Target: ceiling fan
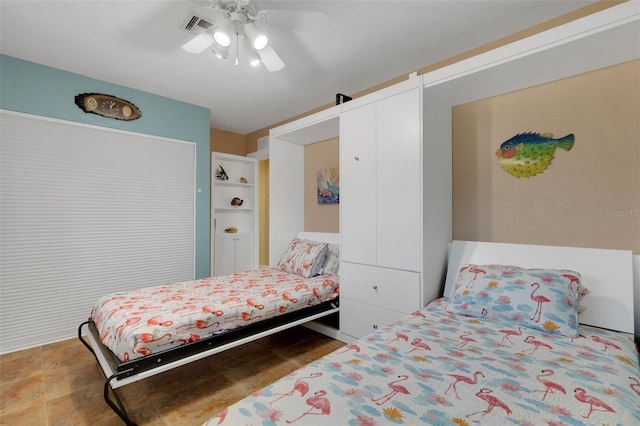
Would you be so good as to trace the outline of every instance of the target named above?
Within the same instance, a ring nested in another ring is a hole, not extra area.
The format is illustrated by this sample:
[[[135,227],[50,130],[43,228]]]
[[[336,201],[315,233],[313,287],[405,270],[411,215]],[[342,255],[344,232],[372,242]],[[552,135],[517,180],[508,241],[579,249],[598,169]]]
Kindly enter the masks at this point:
[[[210,48],[218,58],[227,59],[231,55],[238,67],[240,60],[240,50],[242,55],[250,65],[256,66],[262,63],[270,71],[278,71],[284,68],[285,64],[270,44],[268,36],[265,31],[268,27],[266,17],[272,10],[256,10],[249,0],[210,0],[207,8],[214,12],[215,17],[212,22],[195,14],[187,21],[185,28],[189,31],[201,31],[192,39],[183,45],[182,49],[191,53],[200,53]],[[320,12],[307,12],[311,13],[322,13]]]

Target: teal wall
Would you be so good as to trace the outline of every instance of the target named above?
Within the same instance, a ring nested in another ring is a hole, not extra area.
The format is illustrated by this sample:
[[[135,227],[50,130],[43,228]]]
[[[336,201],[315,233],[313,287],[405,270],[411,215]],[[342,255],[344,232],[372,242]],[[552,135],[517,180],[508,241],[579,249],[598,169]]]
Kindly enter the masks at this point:
[[[135,132],[188,141],[196,143],[196,236],[196,278],[209,276],[210,248],[210,114],[209,109],[98,80],[4,55],[0,55],[0,108],[8,110]],[[77,94],[88,92],[104,93],[130,101],[141,110],[142,115],[139,119],[130,121],[115,120],[84,112],[74,104],[74,99]]]

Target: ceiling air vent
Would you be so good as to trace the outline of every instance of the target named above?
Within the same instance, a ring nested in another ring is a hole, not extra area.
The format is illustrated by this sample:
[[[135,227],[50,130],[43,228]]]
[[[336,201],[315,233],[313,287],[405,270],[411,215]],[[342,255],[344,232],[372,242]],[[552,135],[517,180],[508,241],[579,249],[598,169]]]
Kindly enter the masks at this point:
[[[206,30],[212,27],[213,23],[198,15],[192,12],[191,12],[184,22],[183,27],[186,31],[194,33],[198,33],[202,31]]]
[[[257,146],[258,150],[268,150],[269,148],[269,136],[265,136],[265,137],[258,138],[257,142]]]

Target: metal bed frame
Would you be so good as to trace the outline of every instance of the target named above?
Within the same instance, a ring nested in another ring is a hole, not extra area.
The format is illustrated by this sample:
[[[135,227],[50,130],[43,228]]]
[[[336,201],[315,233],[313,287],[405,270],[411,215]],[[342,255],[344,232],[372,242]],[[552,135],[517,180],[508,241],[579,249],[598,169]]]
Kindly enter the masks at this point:
[[[105,401],[114,412],[129,426],[136,425],[127,412],[116,390],[126,385],[207,357],[244,344],[276,333],[339,312],[339,299],[336,299],[317,305],[291,312],[237,329],[193,342],[171,349],[126,362],[122,362],[105,346],[100,341],[98,331],[91,318],[78,326],[78,338],[87,349],[93,354],[100,366],[106,378],[103,390]],[[82,333],[86,325],[87,333]]]

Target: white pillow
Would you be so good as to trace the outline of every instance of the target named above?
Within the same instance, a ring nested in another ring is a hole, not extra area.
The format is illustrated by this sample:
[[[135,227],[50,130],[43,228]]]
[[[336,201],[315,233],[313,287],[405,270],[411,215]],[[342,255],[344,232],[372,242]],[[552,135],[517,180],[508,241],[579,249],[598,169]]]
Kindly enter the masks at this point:
[[[293,239],[281,257],[278,263],[277,268],[285,272],[293,273],[308,278],[318,275],[321,271],[326,255],[328,247],[327,243],[321,243],[307,240]]]
[[[321,272],[323,274],[335,275],[339,275],[340,259],[340,244],[328,244],[328,248],[326,256]]]

